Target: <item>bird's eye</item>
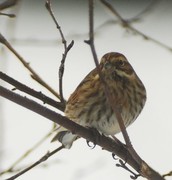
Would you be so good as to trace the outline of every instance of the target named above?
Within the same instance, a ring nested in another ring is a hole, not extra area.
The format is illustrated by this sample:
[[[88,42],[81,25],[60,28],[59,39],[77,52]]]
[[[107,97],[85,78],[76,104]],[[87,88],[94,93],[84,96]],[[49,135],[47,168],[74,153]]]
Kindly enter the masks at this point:
[[[122,67],[125,65],[125,61],[119,60],[118,63],[119,66]]]

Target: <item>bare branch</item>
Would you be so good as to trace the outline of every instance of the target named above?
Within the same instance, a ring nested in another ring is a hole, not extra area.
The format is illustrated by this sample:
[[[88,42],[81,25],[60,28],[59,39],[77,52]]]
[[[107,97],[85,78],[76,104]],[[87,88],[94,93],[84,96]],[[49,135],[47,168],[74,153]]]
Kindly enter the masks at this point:
[[[127,132],[122,118],[120,113],[119,110],[120,109],[117,104],[113,104],[115,103],[114,99],[116,98],[112,96],[112,95],[107,87],[108,87],[101,73],[99,66],[97,55],[95,50],[94,39],[94,23],[93,16],[94,18],[93,9],[94,8],[93,6],[94,0],[89,0],[89,33],[89,41],[86,43],[89,43],[93,56],[95,64],[99,74],[100,79],[104,87],[104,89],[106,96],[107,97],[110,104],[117,117],[118,123],[122,132],[123,136],[127,146],[133,149],[132,145]]]
[[[44,103],[48,104],[62,111],[64,111],[65,107],[65,104],[64,104],[60,102],[58,102],[52,99],[41,92],[40,91],[36,91],[25,85],[16,80],[0,71],[0,79],[5,80],[3,81],[7,82],[12,85],[17,89],[26,93],[40,100]]]
[[[25,158],[29,155],[31,154],[29,153],[31,153],[39,146],[52,134],[52,131],[49,132],[31,148],[29,149],[19,158],[7,169],[1,172],[0,171],[0,176],[5,175],[3,174],[14,172],[15,170],[14,168]]]
[[[104,87],[106,96],[108,99],[110,104],[117,116],[118,121],[126,143],[125,145],[119,141],[114,142],[111,138],[101,135],[97,134],[97,144],[106,150],[116,154],[125,161],[127,159],[127,163],[133,167],[140,175],[133,174],[135,177],[141,175],[146,178],[152,180],[164,180],[165,174],[163,177],[146,164],[137,154],[133,148],[126,130],[121,116],[118,110],[118,106],[114,106],[114,99],[108,90],[107,85],[103,78],[98,65],[99,65],[94,43],[94,25],[93,16],[94,18],[93,9],[93,0],[89,0],[89,23],[90,21],[89,40],[85,42],[87,42],[90,46],[99,75]],[[95,142],[95,138],[90,130],[77,124],[65,117],[29,99],[21,96],[0,86],[0,96],[5,97],[5,98],[33,111],[38,114],[50,120],[63,126],[68,129],[72,132],[88,140],[88,141]],[[73,45],[73,41],[67,46],[66,41],[60,27],[57,22],[52,11],[51,6],[50,0],[46,0],[46,6],[52,17],[60,33],[64,47],[64,53],[62,56],[61,65],[59,69],[59,88],[60,96],[54,91],[56,95],[61,101],[61,102],[65,102],[63,95],[63,86],[62,88],[63,80],[64,66],[66,57],[68,52]],[[6,39],[0,34],[0,42],[2,43],[11,51],[17,56],[22,63],[31,73],[32,78],[48,89],[48,90],[54,94],[50,87],[43,81],[29,65],[14,49]],[[149,39],[166,48],[171,50],[171,48],[156,40],[152,38],[145,35],[136,29],[132,27],[130,23],[122,18],[118,12],[114,8],[108,5],[106,0],[99,0],[107,7],[117,16],[120,21],[121,25],[127,28],[140,35],[146,39]],[[39,99],[43,100],[44,96],[42,93],[35,91],[24,85],[7,76],[6,82],[14,83],[17,87],[17,88]],[[13,176],[7,180],[15,179],[34,167],[46,160],[51,156],[63,148],[63,145],[57,149],[51,152],[46,154],[39,160],[30,166],[14,176]],[[126,165],[121,163],[123,167],[127,169]],[[0,76],[5,74],[1,73],[0,72]]]
[[[108,1],[104,0],[100,0],[100,2],[112,12],[118,19],[121,25],[121,26],[125,27],[125,28],[130,30],[136,34],[140,35],[141,36],[146,40],[149,40],[155,43],[164,48],[170,50],[168,51],[172,51],[172,48],[161,42],[143,33],[135,28],[131,25],[130,21],[128,21],[122,18],[121,16],[116,10]]]
[[[29,63],[25,61],[23,57],[20,56],[18,52],[14,49],[4,36],[0,33],[0,43],[4,44],[19,60],[24,66],[31,74],[31,77],[40,84],[48,90],[54,95],[58,98],[60,99],[60,98],[59,94],[48,85],[30,66]]]
[[[59,71],[59,88],[60,98],[61,102],[65,103],[65,100],[63,96],[63,78],[64,70],[65,62],[67,55],[69,51],[72,47],[74,45],[74,41],[72,40],[70,44],[68,45],[60,26],[57,21],[52,10],[51,3],[51,1],[49,0],[47,0],[45,5],[53,20],[60,34],[62,41],[62,42],[64,46],[64,53],[62,55],[61,66],[60,64]]]
[[[65,147],[61,146],[60,147],[56,149],[51,152],[48,152],[42,157],[37,161],[31,165],[27,168],[23,170],[15,175],[11,177],[6,179],[7,180],[13,180],[17,178],[27,172],[35,167],[45,161],[50,157]]]
[[[118,104],[115,104],[115,101],[116,97],[109,92],[108,86],[105,81],[103,77],[99,68],[98,60],[97,57],[95,49],[94,40],[94,22],[93,20],[94,16],[93,12],[94,10],[93,3],[94,5],[94,0],[89,0],[89,35],[89,39],[90,40],[86,41],[90,46],[97,69],[100,79],[104,87],[104,91],[111,107],[113,110],[117,118],[119,126],[123,135],[125,142],[127,146],[127,148],[130,153],[130,154],[135,160],[138,164],[142,164],[144,162],[141,158],[137,153],[133,147],[132,145],[126,129],[124,122],[120,113],[120,108]]]
[[[0,12],[0,15],[8,16],[8,17],[12,18],[16,17],[15,14],[11,14],[3,13]]]
[[[142,16],[147,14],[151,12],[152,10],[153,12],[153,9],[158,2],[159,1],[161,0],[153,0],[149,2],[149,3],[143,10],[133,17],[125,20],[130,23],[132,22],[136,22],[140,20]]]
[[[81,126],[80,125],[57,113],[25,97],[19,95],[13,92],[8,90],[0,85],[0,96],[1,96],[24,107],[48,119],[54,122],[59,124],[74,133],[81,137],[82,137],[94,143],[95,139],[91,130]],[[140,162],[136,161],[130,153],[125,145],[119,141],[116,142],[112,139],[108,137],[98,134],[97,135],[97,145],[101,146],[104,150],[106,150],[115,154],[125,161],[127,158],[127,163],[131,166],[141,175],[149,180],[164,180],[162,176],[161,176],[154,170],[150,167],[144,161]]]
[[[162,176],[164,178],[168,176],[172,176],[172,171],[171,171],[167,173]]]

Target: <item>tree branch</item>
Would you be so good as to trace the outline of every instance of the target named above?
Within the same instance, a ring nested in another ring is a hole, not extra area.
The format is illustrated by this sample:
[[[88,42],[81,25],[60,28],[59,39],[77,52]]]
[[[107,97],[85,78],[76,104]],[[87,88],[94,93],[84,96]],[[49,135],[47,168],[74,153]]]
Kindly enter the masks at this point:
[[[170,50],[168,51],[172,51],[172,48],[161,42],[147,35],[146,35],[132,26],[130,22],[131,21],[128,21],[122,18],[121,16],[111,4],[106,0],[100,0],[101,3],[107,8],[108,8],[109,12],[110,10],[112,14],[113,13],[118,19],[121,25],[122,26],[141,36],[146,40],[150,40],[155,43],[164,48]]]
[[[54,154],[58,152],[65,147],[62,146],[64,145],[60,146],[60,147],[56,149],[51,152],[48,152],[42,157],[37,161],[28,167],[21,171],[15,175],[11,177],[6,179],[7,180],[13,180],[17,178],[23,174],[27,172],[35,167],[45,161],[50,157],[54,155]]]
[[[67,118],[39,104],[34,101],[22,96],[15,93],[1,86],[0,87],[0,96],[1,96],[24,107],[48,119],[54,122],[59,124],[74,133],[88,140],[89,141],[93,142],[95,141],[95,137],[93,135],[92,131],[75,123]],[[135,160],[132,156],[128,150],[125,145],[120,142],[114,142],[111,138],[98,134],[96,138],[97,140],[97,145],[101,146],[104,150],[106,150],[115,154],[125,161],[127,158],[127,163],[135,169],[141,175],[149,180],[164,180],[159,174],[150,167],[143,161],[140,163]]]
[[[104,86],[104,91],[111,107],[116,115],[118,123],[124,138],[126,144],[128,148],[128,149],[133,157],[134,158],[140,163],[142,162],[142,160],[136,152],[132,145],[126,129],[124,122],[120,113],[120,109],[119,105],[115,103],[115,101],[116,97],[112,94],[110,92],[107,84],[102,75],[100,70],[97,56],[94,43],[94,16],[93,11],[94,13],[94,8],[93,3],[94,5],[94,0],[89,0],[89,39],[87,42],[90,46],[96,66],[99,76],[103,86]]]
[[[1,43],[7,47],[19,60],[24,66],[31,74],[31,76],[34,80],[40,84],[48,90],[54,95],[58,98],[60,99],[60,98],[59,94],[48,85],[30,66],[29,63],[25,61],[23,57],[21,57],[19,53],[14,49],[4,36],[0,33],[0,43]]]
[[[68,45],[60,26],[57,21],[52,10],[51,3],[51,1],[50,0],[46,0],[46,1],[45,5],[53,20],[60,34],[62,41],[63,46],[64,44],[64,53],[62,55],[61,66],[60,64],[59,71],[59,87],[60,99],[62,103],[65,103],[65,100],[63,94],[63,78],[64,70],[65,62],[67,55],[69,51],[72,47],[74,45],[74,41],[72,40],[70,44]]]
[[[3,174],[14,172],[16,171],[15,167],[24,159],[29,155],[39,146],[52,134],[52,131],[49,132],[42,138],[32,147],[29,149],[21,156],[12,164],[11,163],[10,167],[5,170],[4,169],[1,173],[0,171],[0,176],[5,175]],[[18,169],[17,171],[19,171]]]
[[[64,111],[65,107],[65,104],[64,104],[60,102],[58,102],[47,96],[41,92],[40,91],[36,91],[25,85],[16,80],[0,71],[0,79],[5,80],[3,81],[7,82],[12,85],[17,89],[30,95],[33,97],[34,97],[40,100],[44,103],[48,104],[62,111]]]

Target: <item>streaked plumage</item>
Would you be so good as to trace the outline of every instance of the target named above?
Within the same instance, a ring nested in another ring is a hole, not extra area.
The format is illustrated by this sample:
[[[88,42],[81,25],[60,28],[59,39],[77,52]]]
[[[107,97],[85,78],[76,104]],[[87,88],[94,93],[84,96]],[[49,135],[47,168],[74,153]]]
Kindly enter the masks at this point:
[[[96,68],[90,72],[79,85],[70,97],[67,102],[65,111],[65,115],[70,119],[83,126],[96,128],[100,132],[106,135],[114,135],[120,132],[120,130],[115,114],[109,104],[104,91],[102,83],[97,72]],[[142,110],[144,106],[146,99],[146,91],[144,86],[132,67],[125,57],[125,56],[119,53],[111,52],[104,55],[101,60],[100,65],[101,72],[110,92],[113,96],[115,100],[115,104],[120,105],[121,116],[122,116],[125,126],[128,127],[138,116]],[[77,137],[77,136],[73,134],[61,126],[57,131],[57,135],[54,137],[52,141],[58,140],[68,148],[70,148],[73,142]]]

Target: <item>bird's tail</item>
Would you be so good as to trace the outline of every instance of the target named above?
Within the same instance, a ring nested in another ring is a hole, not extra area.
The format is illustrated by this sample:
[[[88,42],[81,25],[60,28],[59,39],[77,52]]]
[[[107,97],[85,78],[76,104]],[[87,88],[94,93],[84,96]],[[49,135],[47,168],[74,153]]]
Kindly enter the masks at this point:
[[[71,133],[73,132],[68,131],[68,130],[61,126],[62,127],[60,127],[56,130],[56,134],[51,141],[52,142],[57,141],[61,142],[64,146],[64,147],[68,149],[71,148],[71,147],[73,143],[78,137],[77,135],[73,134]]]

